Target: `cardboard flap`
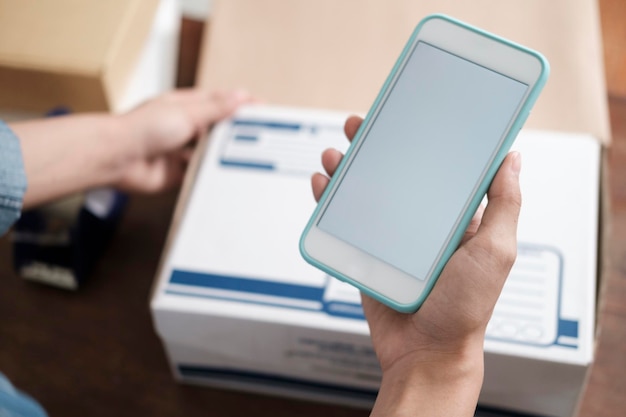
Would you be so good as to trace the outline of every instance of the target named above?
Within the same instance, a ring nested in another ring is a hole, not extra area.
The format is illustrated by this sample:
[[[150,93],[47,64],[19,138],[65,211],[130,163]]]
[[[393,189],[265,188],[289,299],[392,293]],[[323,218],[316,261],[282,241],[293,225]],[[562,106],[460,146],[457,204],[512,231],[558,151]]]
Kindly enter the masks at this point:
[[[85,73],[98,73],[112,54],[117,53],[112,49],[132,39],[132,31],[128,31],[125,26],[141,24],[146,26],[145,30],[139,31],[136,37],[143,42],[143,36],[152,21],[151,17],[158,4],[153,0],[129,0],[89,1],[57,0],[53,2],[41,2],[30,0],[23,0],[16,2],[9,0],[0,0],[0,50],[0,61],[5,65],[22,68]],[[121,28],[126,30],[121,33],[127,36],[120,39]],[[143,16],[135,13],[142,8]]]
[[[596,0],[581,0],[574,2],[567,0],[477,0],[462,2],[452,0],[334,1],[297,2],[278,0],[228,0],[216,2],[210,29],[205,36],[198,76],[199,84],[211,88],[244,86],[260,97],[272,103],[328,108],[364,112],[369,108],[401,50],[419,20],[431,13],[445,13],[542,52],[551,63],[551,76],[527,123],[528,127],[587,133],[608,144],[610,137],[598,6]]]
[[[3,110],[45,112],[58,106],[70,107],[74,111],[97,111],[114,109],[125,91],[127,83],[151,28],[159,0],[61,0],[49,1],[27,0],[0,0],[0,104]]]

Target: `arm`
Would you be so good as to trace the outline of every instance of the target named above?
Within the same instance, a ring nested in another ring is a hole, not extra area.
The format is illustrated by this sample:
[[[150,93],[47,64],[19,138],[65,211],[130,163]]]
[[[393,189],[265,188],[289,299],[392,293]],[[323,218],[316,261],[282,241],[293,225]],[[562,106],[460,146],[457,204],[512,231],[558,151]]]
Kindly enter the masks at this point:
[[[9,125],[20,139],[28,185],[23,201],[26,208],[86,189],[102,186],[116,186],[130,191],[155,192],[176,184],[181,180],[189,154],[188,145],[213,123],[227,116],[235,110],[238,105],[248,100],[248,95],[240,92],[224,92],[210,93],[199,90],[181,90],[166,94],[123,115],[93,114],[76,115],[16,123]]]
[[[484,210],[478,210],[459,247],[446,265],[440,277],[421,308],[414,314],[399,313],[366,296],[362,297],[363,306],[370,329],[373,344],[383,372],[382,384],[371,416],[473,416],[483,379],[483,342],[487,324],[516,256],[516,231],[521,202],[519,179],[521,163],[519,154],[513,152],[505,158],[488,191],[488,204]],[[333,175],[343,155],[335,150],[326,150],[322,156],[323,165],[328,175]],[[314,197],[319,199],[330,178],[316,173],[312,179]],[[351,140],[361,123],[361,119],[353,117],[346,122],[346,134]]]

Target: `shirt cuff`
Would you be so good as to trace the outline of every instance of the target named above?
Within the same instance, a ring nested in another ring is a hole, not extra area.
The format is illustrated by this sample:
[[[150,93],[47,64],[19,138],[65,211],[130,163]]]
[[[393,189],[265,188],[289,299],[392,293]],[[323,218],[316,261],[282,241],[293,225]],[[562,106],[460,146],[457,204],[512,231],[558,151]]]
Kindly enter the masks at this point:
[[[13,224],[19,217],[21,212],[24,194],[26,190],[27,184],[22,155],[19,139],[4,122],[0,121],[0,235],[3,235]]]

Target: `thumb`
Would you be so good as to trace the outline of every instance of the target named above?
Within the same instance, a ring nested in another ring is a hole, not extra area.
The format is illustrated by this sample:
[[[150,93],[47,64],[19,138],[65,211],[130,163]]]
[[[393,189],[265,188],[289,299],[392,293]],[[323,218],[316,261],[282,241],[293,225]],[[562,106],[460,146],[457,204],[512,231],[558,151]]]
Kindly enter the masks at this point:
[[[517,252],[517,227],[521,204],[521,193],[519,183],[519,175],[521,167],[521,155],[517,152],[512,152],[505,158],[491,184],[488,193],[488,202],[483,215],[481,223],[474,237],[468,241],[465,247],[470,253],[488,255],[488,260],[494,263],[493,267],[503,273],[493,275],[506,277],[516,258]],[[498,284],[504,285],[504,281]]]

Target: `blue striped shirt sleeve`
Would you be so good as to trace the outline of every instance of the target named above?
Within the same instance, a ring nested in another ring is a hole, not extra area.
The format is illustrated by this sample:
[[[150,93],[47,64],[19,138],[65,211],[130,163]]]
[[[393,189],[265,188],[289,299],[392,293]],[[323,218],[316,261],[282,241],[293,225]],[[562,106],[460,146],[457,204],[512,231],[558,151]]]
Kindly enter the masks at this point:
[[[6,232],[19,217],[22,207],[22,203],[27,184],[19,139],[15,135],[5,123],[0,120],[0,236]]]
[[[0,416],[5,417],[47,417],[47,414],[42,407],[28,396],[15,389],[13,386],[4,375],[0,373]]]

